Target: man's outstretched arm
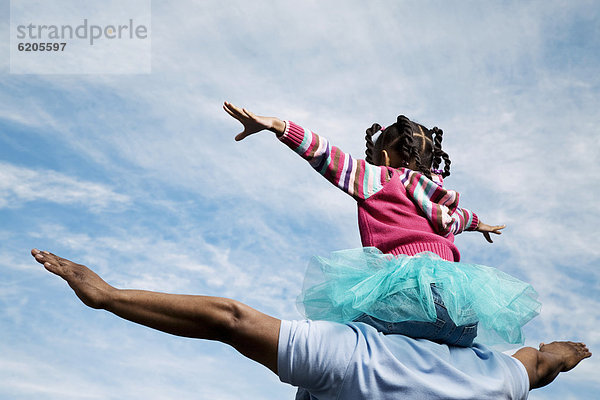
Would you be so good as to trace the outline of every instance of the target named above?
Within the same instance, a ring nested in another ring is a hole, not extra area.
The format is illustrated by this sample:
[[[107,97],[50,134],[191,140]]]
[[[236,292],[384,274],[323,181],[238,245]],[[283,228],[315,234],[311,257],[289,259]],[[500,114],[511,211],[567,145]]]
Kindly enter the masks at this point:
[[[121,290],[110,285],[87,267],[56,256],[51,253],[35,249],[31,251],[35,259],[49,271],[64,279],[83,303],[92,308],[104,309],[130,321],[174,335],[218,341],[231,345],[245,356],[258,362],[277,374],[277,351],[280,320],[264,314],[242,303],[229,299],[216,297],[170,294],[138,290]]]

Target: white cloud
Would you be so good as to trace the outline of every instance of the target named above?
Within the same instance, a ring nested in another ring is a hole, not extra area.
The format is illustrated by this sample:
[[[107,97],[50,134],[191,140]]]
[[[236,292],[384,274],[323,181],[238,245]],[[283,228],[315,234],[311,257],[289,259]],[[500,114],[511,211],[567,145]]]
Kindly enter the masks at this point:
[[[110,207],[125,207],[130,201],[128,196],[116,193],[111,189],[104,185],[74,178],[52,170],[31,169],[3,162],[0,162],[0,208],[10,208],[21,207],[24,203],[36,201],[50,202],[64,205],[73,204],[88,207],[94,211],[105,210]]]
[[[191,339],[175,339],[164,334],[150,331],[138,326],[123,326],[115,318],[105,315],[114,323],[79,325],[69,319],[54,320],[54,330],[62,333],[52,341],[50,352],[38,343],[31,343],[27,349],[2,347],[3,357],[0,361],[0,395],[7,398],[25,398],[36,396],[46,399],[162,399],[169,398],[188,399],[203,398],[238,399],[248,395],[258,399],[269,399],[272,395],[291,396],[293,391],[291,387],[276,383],[276,377],[265,368],[249,361],[233,351],[224,350],[214,344],[204,343]],[[255,380],[270,381],[273,385],[268,394],[255,384]],[[47,331],[42,334],[35,329],[27,335],[30,340],[42,340]],[[249,378],[245,383],[237,378],[243,375]],[[63,308],[73,314],[71,307]],[[64,326],[70,322],[74,326]]]

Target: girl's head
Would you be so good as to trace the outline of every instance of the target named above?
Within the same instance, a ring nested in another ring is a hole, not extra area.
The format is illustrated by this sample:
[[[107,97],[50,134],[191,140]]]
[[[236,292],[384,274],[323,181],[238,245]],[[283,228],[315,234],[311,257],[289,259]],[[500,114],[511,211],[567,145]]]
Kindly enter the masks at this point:
[[[395,168],[406,167],[421,172],[431,178],[431,170],[439,168],[443,159],[444,165],[444,171],[440,174],[444,177],[450,176],[450,160],[448,154],[442,150],[441,146],[443,131],[436,127],[430,130],[423,126],[411,121],[407,117],[400,115],[394,124],[385,128],[376,123],[366,130],[366,161],[376,165],[383,165]],[[373,137],[381,131],[380,135],[373,142]]]

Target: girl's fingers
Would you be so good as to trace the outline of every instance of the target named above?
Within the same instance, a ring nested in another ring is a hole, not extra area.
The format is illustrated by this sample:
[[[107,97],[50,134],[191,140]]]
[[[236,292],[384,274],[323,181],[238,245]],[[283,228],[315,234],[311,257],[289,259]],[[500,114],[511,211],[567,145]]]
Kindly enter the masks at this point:
[[[257,119],[255,114],[254,114],[250,111],[244,108],[242,110],[245,115],[249,118],[255,121]]]
[[[230,104],[232,110],[240,116],[248,118],[247,117],[245,110],[242,108],[240,108],[232,104]]]
[[[493,242],[490,236],[489,232],[483,232],[483,234],[485,238],[489,243],[493,243]]]
[[[240,122],[246,127],[247,120],[252,119],[248,114],[248,113],[245,109],[241,109],[228,102],[224,102],[223,109],[231,116],[236,119]],[[236,141],[240,141],[248,136],[245,129],[244,131],[236,135],[235,138]]]
[[[244,125],[244,131],[235,136],[235,141],[241,141],[246,137],[263,130],[268,129],[267,125],[265,123],[265,117],[260,117],[246,109],[237,107],[230,103],[224,101],[223,107],[226,112]]]
[[[228,114],[237,119],[236,113],[235,115],[226,105],[223,105],[223,108]]]
[[[237,120],[241,123],[244,124],[244,122],[246,119],[246,117],[238,115],[230,110],[229,110],[224,107],[224,110],[232,117]]]
[[[225,102],[223,108],[233,117],[239,120],[246,119],[247,117],[242,111],[241,109],[230,103]]]
[[[228,105],[230,109],[234,112],[239,115],[243,115],[242,109],[234,105],[229,103]]]
[[[242,120],[246,118],[246,117],[240,114],[240,113],[233,109],[225,106],[223,106],[224,110],[231,116],[241,122]]]

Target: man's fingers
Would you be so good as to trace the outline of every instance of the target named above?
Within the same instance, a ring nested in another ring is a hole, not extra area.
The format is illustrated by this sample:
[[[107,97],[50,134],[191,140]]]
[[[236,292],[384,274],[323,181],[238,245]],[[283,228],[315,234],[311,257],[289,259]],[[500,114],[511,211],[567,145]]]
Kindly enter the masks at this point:
[[[46,257],[47,255],[37,249],[32,249],[31,252],[32,255],[36,260],[42,264],[47,261]]]
[[[32,256],[36,259],[35,260],[43,264],[44,257],[40,250],[36,249],[32,249],[31,252]]]
[[[47,270],[56,274],[60,274],[60,272],[62,265],[61,261],[63,261],[63,259],[49,252],[45,251],[41,251],[37,249],[33,249],[31,252],[32,255],[38,263],[42,264]]]
[[[60,265],[61,261],[65,261],[60,257],[59,257],[54,254],[47,251],[43,251],[39,252],[36,257],[41,260],[46,261],[52,262],[57,264]],[[39,257],[37,257],[37,256],[41,256]]]
[[[44,268],[50,272],[60,276],[63,277],[63,272],[62,274],[61,266],[48,262],[44,262],[46,263],[43,263]]]
[[[52,273],[60,276],[64,278],[64,273],[63,268],[59,262],[55,260],[51,261],[47,261],[49,260],[43,256],[45,255],[39,253],[34,256],[34,257],[38,263],[42,264],[46,270],[47,270]]]

